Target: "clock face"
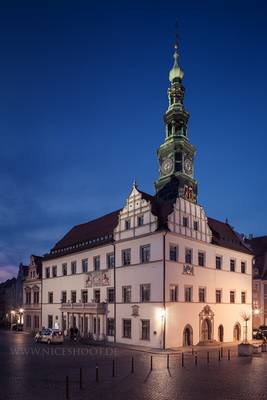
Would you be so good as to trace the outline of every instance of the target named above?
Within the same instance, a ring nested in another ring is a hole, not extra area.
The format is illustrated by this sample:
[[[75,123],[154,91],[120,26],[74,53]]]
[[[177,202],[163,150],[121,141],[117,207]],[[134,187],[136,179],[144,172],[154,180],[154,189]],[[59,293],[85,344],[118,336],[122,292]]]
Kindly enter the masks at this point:
[[[190,174],[192,174],[192,160],[188,158],[186,158],[184,162],[184,167],[185,173]]]
[[[161,168],[163,173],[166,174],[170,174],[172,172],[173,168],[173,160],[169,158],[167,160],[166,158],[162,164],[162,168]]]

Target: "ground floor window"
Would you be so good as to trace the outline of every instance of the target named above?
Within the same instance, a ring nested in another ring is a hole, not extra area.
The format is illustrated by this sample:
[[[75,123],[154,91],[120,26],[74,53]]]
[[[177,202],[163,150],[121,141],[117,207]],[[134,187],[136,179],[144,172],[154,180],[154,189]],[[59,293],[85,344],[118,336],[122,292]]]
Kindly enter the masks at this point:
[[[186,325],[183,332],[183,346],[189,346],[193,345],[193,330],[191,326],[190,325]]]
[[[34,318],[34,329],[39,329],[39,316],[35,315]]]
[[[26,326],[27,328],[31,328],[31,315],[27,315],[26,318]]]
[[[141,339],[144,340],[150,340],[150,320],[141,320],[142,327],[141,334]]]
[[[131,319],[123,319],[123,337],[127,338],[131,338]]]
[[[223,342],[224,340],[224,329],[222,325],[219,325],[218,330],[218,338],[220,342]]]
[[[114,318],[108,318],[107,321],[107,335],[110,336],[114,336],[115,334],[115,323]]]
[[[233,336],[235,341],[240,341],[241,337],[241,327],[239,323],[236,323],[234,327],[234,329]]]
[[[93,333],[96,334],[97,334],[97,329],[98,331],[98,335],[100,331],[100,318],[98,317],[99,318],[94,317],[93,320]],[[98,321],[98,325],[97,323]]]
[[[52,330],[53,326],[53,315],[48,315],[48,328],[51,328]]]

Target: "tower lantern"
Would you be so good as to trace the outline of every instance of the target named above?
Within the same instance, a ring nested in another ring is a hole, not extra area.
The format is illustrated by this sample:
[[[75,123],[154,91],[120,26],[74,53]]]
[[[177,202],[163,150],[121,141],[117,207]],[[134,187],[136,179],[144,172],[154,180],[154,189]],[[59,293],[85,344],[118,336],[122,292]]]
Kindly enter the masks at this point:
[[[197,183],[194,177],[194,164],[195,148],[188,140],[187,126],[189,118],[189,114],[183,105],[185,89],[182,82],[184,73],[178,62],[179,58],[178,45],[177,41],[174,47],[174,63],[169,75],[170,85],[168,89],[168,99],[169,101],[168,108],[164,115],[165,133],[165,142],[158,148],[157,155],[159,160],[160,172],[159,178],[155,183],[157,198],[162,201],[168,201],[175,202],[177,197],[183,197],[193,202],[197,202]]]

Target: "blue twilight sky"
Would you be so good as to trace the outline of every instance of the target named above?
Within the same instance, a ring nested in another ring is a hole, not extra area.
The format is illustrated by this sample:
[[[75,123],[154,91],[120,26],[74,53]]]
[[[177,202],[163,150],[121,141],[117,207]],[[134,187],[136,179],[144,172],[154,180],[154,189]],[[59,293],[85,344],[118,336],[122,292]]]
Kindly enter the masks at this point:
[[[122,207],[135,177],[142,190],[154,193],[153,183],[158,175],[156,149],[163,142],[164,132],[162,117],[167,105],[168,74],[172,61],[175,21],[179,20],[181,51],[180,61],[185,73],[184,83],[186,88],[185,105],[191,115],[189,127],[190,140],[197,148],[195,170],[199,185],[199,202],[203,204],[208,215],[223,220],[227,219],[240,232],[262,235],[267,233],[266,215],[267,193],[266,149],[267,37],[267,2],[258,0],[166,1],[151,0],[119,1],[7,1],[1,0],[0,6],[0,281],[14,275],[20,261],[27,263],[31,253],[43,255],[70,227]]]

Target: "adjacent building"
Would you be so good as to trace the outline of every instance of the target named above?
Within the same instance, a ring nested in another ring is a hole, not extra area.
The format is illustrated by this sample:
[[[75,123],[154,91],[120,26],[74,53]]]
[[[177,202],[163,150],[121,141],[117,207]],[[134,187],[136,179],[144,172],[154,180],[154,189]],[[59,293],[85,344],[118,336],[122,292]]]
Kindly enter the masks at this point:
[[[252,311],[252,251],[227,222],[223,222],[207,217],[203,206],[198,203],[197,196],[198,184],[194,177],[194,163],[195,149],[189,141],[187,128],[189,115],[184,106],[183,72],[178,63],[178,46],[175,44],[174,65],[170,72],[170,85],[168,91],[168,108],[164,116],[165,140],[158,150],[160,176],[155,183],[155,195],[144,193],[134,184],[122,208],[95,220],[73,227],[42,259],[42,326],[62,328],[67,333],[70,327],[77,326],[81,334],[95,339],[160,348],[171,348],[185,345],[238,341],[242,339],[244,322],[243,317]],[[251,337],[251,320],[248,324],[248,336]]]
[[[23,285],[23,299],[24,321],[24,331],[37,331],[41,328],[41,324],[42,316],[41,318],[42,306],[42,258],[38,256],[31,255],[30,262],[27,275],[24,280]]]
[[[263,236],[259,237],[251,237],[245,241],[250,247],[254,255],[253,266],[253,328],[257,328],[261,325],[267,325],[267,236]]]

